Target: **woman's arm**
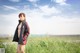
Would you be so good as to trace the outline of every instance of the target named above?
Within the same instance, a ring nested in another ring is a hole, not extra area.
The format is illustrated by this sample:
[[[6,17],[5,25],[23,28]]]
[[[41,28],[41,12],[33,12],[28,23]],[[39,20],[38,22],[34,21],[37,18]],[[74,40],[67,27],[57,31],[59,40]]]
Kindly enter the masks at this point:
[[[24,36],[24,40],[28,37],[30,33],[30,29],[28,23],[26,21],[25,27],[25,31],[23,32],[25,32]]]

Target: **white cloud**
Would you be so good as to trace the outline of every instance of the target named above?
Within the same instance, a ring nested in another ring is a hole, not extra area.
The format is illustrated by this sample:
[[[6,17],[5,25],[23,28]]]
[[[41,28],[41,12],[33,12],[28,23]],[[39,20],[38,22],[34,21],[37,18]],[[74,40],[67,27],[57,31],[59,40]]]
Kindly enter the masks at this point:
[[[61,13],[61,11],[54,7],[51,7],[51,8],[47,5],[45,6],[38,7],[40,8],[40,10],[45,14],[43,15],[48,15]]]
[[[0,28],[0,34],[14,34],[15,28],[16,30],[16,26],[18,23],[18,13],[15,13],[11,14],[1,15],[0,21],[2,19],[4,21],[0,22],[1,23]],[[5,31],[4,32],[4,30],[5,30]]]
[[[80,18],[78,18],[74,17],[70,19],[69,17],[67,18],[66,19],[64,15],[64,17],[59,15],[55,16],[53,15],[50,19],[50,17],[47,18],[42,15],[46,15],[38,9],[34,9],[36,10],[30,10],[30,12],[27,12],[27,17],[29,18],[27,18],[30,25],[32,35],[33,34],[55,34],[53,35],[57,34],[56,35],[60,34],[58,35],[63,34],[80,34],[80,27],[79,29],[80,25]]]
[[[19,2],[21,0],[10,0],[8,1],[15,2]]]
[[[50,19],[49,19],[48,23],[49,21],[48,26],[49,24],[48,28],[49,26],[48,31],[48,33],[51,34],[80,34],[80,27],[79,29],[80,25],[80,18],[71,18],[73,19],[63,17],[61,16],[55,16],[57,17],[54,16]]]
[[[53,1],[61,5],[67,5],[66,0],[50,0]]]
[[[40,6],[42,7],[38,7],[41,9],[37,9],[29,10],[31,9],[26,9],[22,11],[19,11],[22,12],[26,13],[26,18],[27,16],[26,20],[28,23],[30,27],[30,30],[31,34],[51,34],[55,35],[55,34],[57,35],[60,34],[58,35],[63,34],[80,34],[80,18],[76,17],[78,18],[75,17],[71,18],[67,17],[69,18],[65,18],[65,16],[62,16],[58,15],[54,16],[53,14],[57,13],[57,14],[62,12],[54,7],[50,8],[47,6]],[[5,29],[5,32],[5,33],[9,33],[9,32],[13,34],[15,29],[15,26],[16,28],[18,21],[17,23],[18,17],[16,16],[20,13],[19,12],[17,13],[6,15],[1,15],[6,18],[6,20],[10,22],[12,24],[10,25],[9,25],[6,26],[6,29],[4,23],[2,27],[0,25],[0,28],[1,32],[0,33],[3,32],[4,32],[3,28],[4,29]],[[51,15],[52,13],[52,16],[47,18],[43,16],[46,15]],[[6,22],[7,25],[8,23]]]
[[[18,9],[12,6],[3,5],[3,9],[8,10],[18,10]]]
[[[38,7],[37,2],[40,0],[27,0],[32,3],[33,6]]]
[[[29,0],[27,1],[33,2],[37,2],[39,0]]]
[[[80,19],[74,20],[76,19],[70,19],[68,18],[66,19],[62,17],[57,17],[59,16],[55,17],[48,19],[48,20],[43,18],[39,19],[38,20],[39,16],[38,18],[34,18],[34,15],[33,18],[32,16],[33,20],[36,20],[34,21],[30,21],[32,22],[32,26],[35,26],[31,28],[33,29],[32,32],[33,33],[35,33],[42,34],[40,33],[47,34],[45,33],[50,34],[80,34],[80,27],[79,29],[80,25]]]

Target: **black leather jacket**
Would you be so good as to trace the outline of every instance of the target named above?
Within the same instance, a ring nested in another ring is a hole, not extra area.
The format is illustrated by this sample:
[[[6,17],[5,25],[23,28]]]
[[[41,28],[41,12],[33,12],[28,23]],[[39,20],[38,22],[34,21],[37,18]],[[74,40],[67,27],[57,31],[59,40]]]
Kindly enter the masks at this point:
[[[14,34],[13,40],[11,41],[15,42],[13,41],[20,43],[18,44],[23,44],[23,41],[26,41],[27,38],[30,33],[30,30],[28,24],[25,20],[23,21],[20,21],[19,19],[19,24],[18,24]],[[22,22],[22,24],[20,34],[20,38],[18,38],[18,27],[20,23],[21,22]]]

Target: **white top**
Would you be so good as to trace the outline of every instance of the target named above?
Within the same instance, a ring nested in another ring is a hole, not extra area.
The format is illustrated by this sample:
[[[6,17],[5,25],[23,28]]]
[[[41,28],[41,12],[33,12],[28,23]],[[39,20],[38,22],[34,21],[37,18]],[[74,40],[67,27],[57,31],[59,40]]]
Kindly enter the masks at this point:
[[[22,22],[21,22],[18,27],[18,39],[20,37],[20,33],[22,24]]]

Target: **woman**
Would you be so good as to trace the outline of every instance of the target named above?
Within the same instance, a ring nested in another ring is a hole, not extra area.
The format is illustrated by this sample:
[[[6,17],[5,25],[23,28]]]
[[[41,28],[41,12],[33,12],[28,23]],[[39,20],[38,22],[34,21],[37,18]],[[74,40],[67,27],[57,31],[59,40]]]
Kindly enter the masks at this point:
[[[15,32],[13,39],[13,41],[18,42],[17,53],[25,53],[25,46],[27,42],[27,39],[30,33],[30,31],[27,21],[26,23],[26,18],[24,13],[20,13],[19,15],[20,21],[19,19],[19,24],[18,24],[16,29]]]

